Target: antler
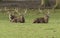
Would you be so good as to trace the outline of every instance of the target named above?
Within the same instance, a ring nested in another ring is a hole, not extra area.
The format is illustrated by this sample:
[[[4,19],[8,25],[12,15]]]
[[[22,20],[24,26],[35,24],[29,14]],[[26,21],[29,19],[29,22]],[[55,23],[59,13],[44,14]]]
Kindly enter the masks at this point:
[[[15,8],[15,12],[18,12],[18,8]]]
[[[42,13],[42,11],[39,7],[39,12]]]
[[[24,16],[27,12],[27,7],[24,11]]]
[[[24,13],[27,13],[27,9],[23,10],[26,12]]]
[[[20,13],[19,13],[19,9],[17,8],[15,8],[15,12],[19,14],[20,15],[22,14]]]
[[[47,11],[46,15],[49,17],[50,12],[48,8]]]

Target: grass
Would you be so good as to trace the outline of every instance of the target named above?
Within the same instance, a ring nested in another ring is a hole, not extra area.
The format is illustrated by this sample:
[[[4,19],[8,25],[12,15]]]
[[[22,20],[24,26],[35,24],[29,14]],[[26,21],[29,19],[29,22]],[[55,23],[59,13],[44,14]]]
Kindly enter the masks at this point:
[[[38,24],[31,23],[33,22],[33,18],[34,19],[37,17],[39,17],[43,15],[44,14],[39,13],[35,13],[38,11],[28,11],[28,12],[25,17],[26,19],[26,23],[22,24],[24,23],[13,23],[9,22],[8,15],[6,14],[0,13],[0,38],[60,38],[60,9],[57,9],[56,12],[52,12],[51,10],[50,16],[49,23],[45,24],[44,23]],[[38,15],[37,16],[37,14],[38,14]]]

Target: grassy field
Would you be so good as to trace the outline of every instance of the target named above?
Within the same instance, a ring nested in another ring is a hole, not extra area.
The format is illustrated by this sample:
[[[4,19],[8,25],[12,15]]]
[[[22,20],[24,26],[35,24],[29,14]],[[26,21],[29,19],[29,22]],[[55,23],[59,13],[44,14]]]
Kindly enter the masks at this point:
[[[13,23],[9,22],[8,15],[3,13],[0,13],[0,38],[60,38],[60,10],[58,8],[55,12],[51,11],[49,21],[49,23],[45,24],[44,23],[38,24],[36,24],[32,23],[34,19],[34,18],[39,17],[43,15],[42,13],[38,13],[37,11],[33,11],[31,10],[30,12],[29,10],[25,17],[26,19],[26,23],[22,24],[24,23]],[[36,14],[36,12],[37,12],[37,13]]]

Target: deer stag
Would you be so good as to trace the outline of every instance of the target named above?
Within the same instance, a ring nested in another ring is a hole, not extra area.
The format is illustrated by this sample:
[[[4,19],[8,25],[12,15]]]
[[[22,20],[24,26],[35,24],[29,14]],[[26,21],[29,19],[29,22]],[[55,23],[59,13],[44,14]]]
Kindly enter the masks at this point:
[[[48,10],[47,14],[43,15],[45,16],[41,18],[36,18],[33,23],[48,23],[49,17],[49,12]]]
[[[27,11],[27,8],[24,13],[24,15],[22,12],[22,14],[18,12],[19,11],[15,9],[16,12],[20,14],[19,15],[18,17],[13,14],[9,14],[10,21],[13,22],[18,23],[16,22],[25,23],[25,19],[24,16]]]

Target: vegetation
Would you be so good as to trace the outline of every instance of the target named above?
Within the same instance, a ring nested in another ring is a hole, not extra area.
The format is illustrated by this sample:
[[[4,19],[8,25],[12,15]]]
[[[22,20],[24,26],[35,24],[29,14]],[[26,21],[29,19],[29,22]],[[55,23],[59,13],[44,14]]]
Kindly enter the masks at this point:
[[[53,10],[49,9],[50,13],[49,22],[47,23],[42,23],[36,24],[38,23],[33,23],[34,19],[39,17],[43,17],[46,11],[44,10],[43,9],[41,13],[40,14],[39,10],[35,9],[36,10],[32,10],[28,9],[27,13],[23,16],[25,16],[25,21],[27,22],[23,23],[14,23],[10,22],[9,17],[9,15],[5,12],[7,11],[0,11],[0,38],[60,38],[60,9],[56,9],[55,12]],[[44,5],[44,0],[42,0],[41,5],[41,6]],[[5,10],[7,10],[6,8]],[[16,9],[15,11],[17,11]],[[56,4],[57,6],[57,3]],[[20,11],[21,11],[21,10],[20,9]],[[19,12],[18,13],[19,15]]]
[[[26,19],[26,23],[13,23],[9,22],[8,16],[7,13],[4,13],[4,15],[1,11],[0,14],[0,38],[60,38],[60,9],[56,9],[55,11],[57,12],[55,13],[54,14],[52,10],[49,11],[51,11],[49,21],[50,22],[46,24],[42,23],[44,24],[40,23],[42,24],[35,24],[34,25],[33,20],[38,17],[42,17],[44,15],[42,13],[38,13],[38,10],[32,11],[34,10],[28,10],[28,11],[25,17]]]

